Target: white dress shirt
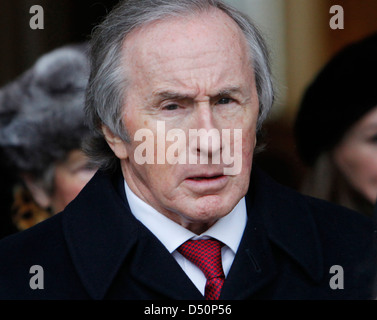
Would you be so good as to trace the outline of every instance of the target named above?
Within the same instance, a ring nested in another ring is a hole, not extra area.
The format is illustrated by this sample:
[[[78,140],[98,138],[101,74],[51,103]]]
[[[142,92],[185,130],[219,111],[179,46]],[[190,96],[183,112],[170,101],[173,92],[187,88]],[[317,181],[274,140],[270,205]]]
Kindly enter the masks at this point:
[[[225,277],[227,276],[233,261],[239,245],[247,222],[247,217],[245,200],[243,197],[232,211],[227,215],[219,220],[204,233],[198,235],[183,227],[165,216],[146,203],[133,193],[124,180],[125,191],[131,211],[136,218],[142,223],[154,234],[173,256],[184,271],[202,294],[204,295],[206,279],[202,271],[194,264],[181,255],[177,250],[179,246],[189,239],[199,239],[214,238],[224,243],[222,250],[222,261]]]

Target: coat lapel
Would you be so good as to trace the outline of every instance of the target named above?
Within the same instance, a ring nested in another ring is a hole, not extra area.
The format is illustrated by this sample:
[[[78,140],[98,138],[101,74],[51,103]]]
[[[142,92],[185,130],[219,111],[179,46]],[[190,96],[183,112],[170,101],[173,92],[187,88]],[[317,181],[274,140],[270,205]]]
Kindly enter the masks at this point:
[[[271,251],[268,239],[265,235],[265,231],[263,225],[255,219],[249,218],[243,237],[231,268],[222,290],[221,299],[227,300],[231,299],[242,300],[248,298],[271,281],[277,274],[275,263]]]
[[[138,221],[133,216],[122,192],[123,188],[118,184],[123,182],[123,178],[120,172],[111,176],[103,172],[98,172],[74,201],[68,206],[63,214],[63,228],[66,240],[73,262],[83,284],[93,299],[103,299],[117,274],[121,270],[124,263],[130,262],[130,276],[140,282],[144,287],[149,288],[167,298],[176,299],[201,299],[202,296],[180,267],[172,256],[155,236]]]
[[[139,281],[144,285],[149,287],[169,299],[188,300],[194,300],[203,299],[202,295],[181,268],[174,258],[156,237],[141,224],[141,235],[137,246],[136,253],[133,257],[131,268],[130,267],[131,276]]]
[[[89,183],[80,193],[73,202],[68,205],[63,214],[63,229],[68,247],[74,264],[83,284],[93,299],[103,299],[115,275],[119,269],[125,257],[136,244],[137,240],[137,224],[128,218],[128,210],[117,193],[108,175],[103,172],[98,171]]]
[[[308,204],[308,200],[302,195],[293,190],[279,184],[274,181],[258,168],[256,168],[254,177],[257,182],[257,189],[254,194],[254,198],[250,200],[251,212],[263,217],[263,223],[266,229],[269,240],[279,247],[298,263],[312,280],[318,282],[324,274],[323,263],[323,252],[316,224],[313,217]]]
[[[276,183],[259,169],[254,166],[249,191],[246,197],[248,221],[241,243],[230,271],[223,287],[221,299],[247,299],[263,288],[278,276],[277,262],[272,251],[272,245],[276,245],[301,266],[313,281],[320,281],[323,275],[323,264],[322,251],[316,227],[306,202],[302,196]]]

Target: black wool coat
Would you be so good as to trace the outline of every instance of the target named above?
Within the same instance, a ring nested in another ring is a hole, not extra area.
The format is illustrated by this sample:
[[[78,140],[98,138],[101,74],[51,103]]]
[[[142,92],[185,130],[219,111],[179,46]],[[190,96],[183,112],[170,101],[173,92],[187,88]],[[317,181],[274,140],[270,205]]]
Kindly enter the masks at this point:
[[[125,197],[120,170],[114,173],[98,171],[77,197],[60,213],[24,231],[7,237],[0,241],[0,299],[160,299],[199,300],[204,298],[160,241],[132,215]],[[252,171],[249,191],[246,197],[248,220],[237,254],[224,284],[220,299],[368,299],[375,299],[377,261],[373,221],[360,214],[336,205],[302,195],[277,183],[255,166]],[[33,265],[42,267],[43,275],[40,269],[31,269]],[[42,282],[32,277],[43,276]]]

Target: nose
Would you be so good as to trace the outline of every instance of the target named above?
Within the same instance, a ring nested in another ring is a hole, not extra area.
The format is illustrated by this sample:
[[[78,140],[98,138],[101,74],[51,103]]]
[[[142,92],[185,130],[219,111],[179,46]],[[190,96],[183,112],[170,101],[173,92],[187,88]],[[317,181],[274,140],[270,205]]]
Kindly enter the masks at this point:
[[[195,163],[209,164],[207,163],[220,164],[221,144],[221,134],[216,124],[213,114],[213,110],[209,102],[203,102],[198,104],[195,110],[195,118],[196,124],[194,128],[190,129],[190,154],[197,160]]]

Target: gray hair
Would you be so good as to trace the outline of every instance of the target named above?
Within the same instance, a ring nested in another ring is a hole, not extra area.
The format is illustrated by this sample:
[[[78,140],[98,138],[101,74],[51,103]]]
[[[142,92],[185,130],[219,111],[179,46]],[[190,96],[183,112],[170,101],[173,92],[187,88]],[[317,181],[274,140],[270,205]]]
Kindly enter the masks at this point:
[[[85,91],[89,75],[89,62],[86,44],[75,44],[58,48],[41,56],[31,68],[27,70],[16,79],[0,89],[0,145],[9,161],[19,172],[31,174],[35,179],[48,182],[43,182],[50,190],[52,169],[57,162],[65,159],[69,151],[81,148],[83,137],[90,132],[84,120],[84,111]]]
[[[126,36],[135,29],[168,17],[176,17],[218,9],[222,11],[235,21],[242,31],[249,46],[254,70],[260,108],[257,125],[257,131],[259,131],[271,108],[274,100],[274,93],[271,74],[268,50],[260,32],[250,19],[235,9],[219,0],[131,0],[122,1],[112,10],[101,24],[95,28],[91,42],[91,73],[87,89],[85,110],[88,124],[94,133],[86,143],[85,150],[96,164],[103,167],[113,167],[117,159],[106,142],[102,130],[102,124],[106,125],[112,132],[127,142],[131,141],[123,122],[124,95],[127,84],[121,64],[122,60],[122,49]]]

